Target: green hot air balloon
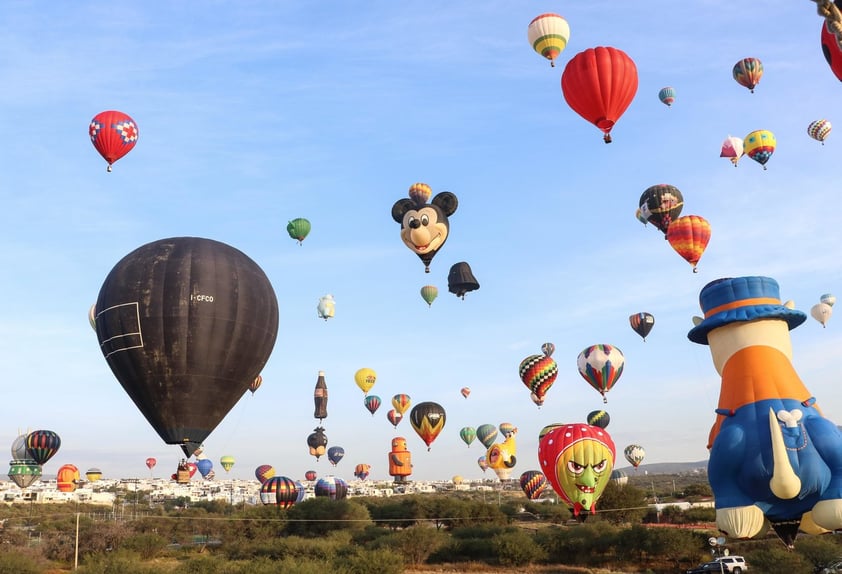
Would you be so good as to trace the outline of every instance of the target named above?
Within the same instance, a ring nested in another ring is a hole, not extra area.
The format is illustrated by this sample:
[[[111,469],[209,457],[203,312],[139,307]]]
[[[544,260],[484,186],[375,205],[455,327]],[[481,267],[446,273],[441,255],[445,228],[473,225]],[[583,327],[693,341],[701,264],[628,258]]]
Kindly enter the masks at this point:
[[[488,449],[493,444],[498,435],[498,430],[496,426],[492,424],[482,424],[476,428],[477,437],[484,446]]]
[[[233,466],[234,466],[235,462],[235,458],[230,455],[226,455],[221,457],[220,462],[221,465],[226,472],[230,471]]]
[[[297,218],[288,222],[287,231],[290,237],[297,240],[300,246],[303,241],[308,235],[311,229],[311,224],[307,219],[301,218]]]
[[[472,442],[476,439],[477,435],[476,429],[473,427],[467,426],[460,429],[460,437],[466,445],[470,446]]]
[[[147,420],[166,443],[180,445],[187,456],[191,456],[245,393],[268,361],[276,340],[279,319],[277,298],[269,280],[261,268],[243,252],[221,242],[195,237],[178,237],[159,240],[139,247],[119,261],[104,280],[96,304],[96,331],[102,354],[118,381]]]
[[[431,285],[425,285],[420,289],[420,293],[425,302],[427,302],[428,306],[431,306],[433,302],[438,296],[438,287]]]

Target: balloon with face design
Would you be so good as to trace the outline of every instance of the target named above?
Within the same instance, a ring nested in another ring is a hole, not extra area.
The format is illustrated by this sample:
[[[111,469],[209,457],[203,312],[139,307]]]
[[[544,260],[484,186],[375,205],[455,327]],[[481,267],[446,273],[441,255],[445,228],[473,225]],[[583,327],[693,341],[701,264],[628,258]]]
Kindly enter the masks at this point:
[[[542,471],[558,495],[567,502],[576,517],[583,521],[585,516],[579,517],[582,510],[595,514],[596,503],[610,480],[616,455],[615,445],[607,431],[601,428],[583,423],[561,425],[546,433],[539,441],[538,457]]]
[[[458,201],[454,193],[444,191],[437,194],[430,204],[421,201],[421,197],[400,199],[393,205],[391,213],[394,220],[401,224],[401,238],[406,246],[411,250],[416,253],[425,265],[425,272],[429,272],[429,266],[433,258],[446,241],[449,235],[449,222],[448,217],[454,213],[458,206]]]

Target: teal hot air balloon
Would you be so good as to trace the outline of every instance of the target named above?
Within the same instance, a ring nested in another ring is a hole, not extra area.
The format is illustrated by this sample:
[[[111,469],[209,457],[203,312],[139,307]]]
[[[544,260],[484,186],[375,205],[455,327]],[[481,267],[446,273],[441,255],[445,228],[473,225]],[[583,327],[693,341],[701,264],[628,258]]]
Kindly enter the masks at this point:
[[[311,224],[307,219],[301,218],[297,218],[288,222],[287,228],[286,228],[289,235],[292,239],[296,239],[300,245],[310,232],[311,228]]]
[[[471,443],[475,440],[477,436],[477,430],[473,427],[468,426],[461,428],[459,434],[463,442],[470,447]]]
[[[658,95],[661,102],[669,107],[674,103],[676,96],[676,92],[674,88],[670,87],[665,87],[660,90]]]
[[[495,425],[486,423],[488,424],[482,424],[476,428],[476,432],[477,438],[486,448],[490,448],[498,436],[498,430]]]
[[[381,404],[381,400],[379,396],[375,395],[367,395],[364,399],[364,404],[366,409],[374,416],[375,413],[379,408]]]

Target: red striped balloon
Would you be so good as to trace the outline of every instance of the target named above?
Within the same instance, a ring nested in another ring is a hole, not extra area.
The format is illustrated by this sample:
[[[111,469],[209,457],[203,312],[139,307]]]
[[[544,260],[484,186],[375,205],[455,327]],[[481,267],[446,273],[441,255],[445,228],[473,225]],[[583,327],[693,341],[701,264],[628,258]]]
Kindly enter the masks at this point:
[[[711,234],[711,227],[707,220],[700,216],[694,215],[686,215],[678,218],[671,223],[667,232],[667,238],[670,244],[677,253],[693,266],[693,273],[697,272],[697,265],[703,254],[710,240]]]

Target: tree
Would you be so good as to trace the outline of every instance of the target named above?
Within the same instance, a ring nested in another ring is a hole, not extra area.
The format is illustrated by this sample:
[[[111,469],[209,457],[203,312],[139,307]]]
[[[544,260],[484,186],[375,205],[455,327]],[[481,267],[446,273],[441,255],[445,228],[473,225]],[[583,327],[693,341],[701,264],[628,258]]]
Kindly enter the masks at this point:
[[[287,510],[287,518],[286,531],[290,534],[305,536],[322,536],[334,530],[362,530],[372,523],[368,509],[364,505],[349,499],[334,500],[324,497],[317,497],[298,504]]]
[[[612,482],[609,482],[598,502],[598,510],[602,519],[614,524],[633,523],[640,523],[647,512],[646,494],[642,489],[628,484],[620,486]]]

